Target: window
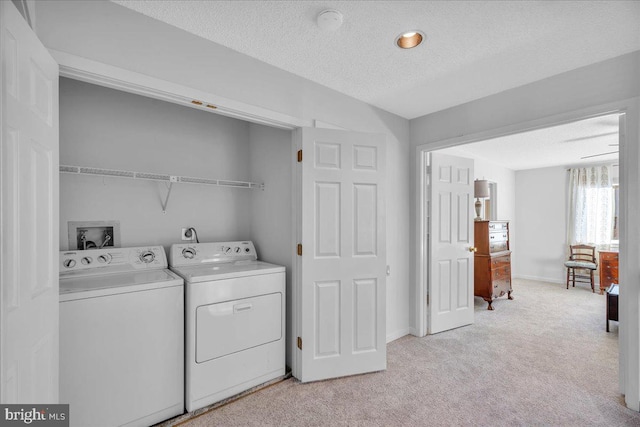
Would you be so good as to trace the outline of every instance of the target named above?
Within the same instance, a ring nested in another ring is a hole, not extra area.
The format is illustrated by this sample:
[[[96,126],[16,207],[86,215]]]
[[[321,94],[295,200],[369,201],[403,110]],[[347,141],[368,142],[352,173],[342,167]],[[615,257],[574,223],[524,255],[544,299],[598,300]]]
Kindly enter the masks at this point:
[[[615,233],[614,220],[615,199],[616,195],[611,182],[610,167],[606,165],[600,165],[583,168],[575,168],[570,170],[569,187],[568,238],[568,244],[590,244],[598,246],[607,246],[611,244]]]

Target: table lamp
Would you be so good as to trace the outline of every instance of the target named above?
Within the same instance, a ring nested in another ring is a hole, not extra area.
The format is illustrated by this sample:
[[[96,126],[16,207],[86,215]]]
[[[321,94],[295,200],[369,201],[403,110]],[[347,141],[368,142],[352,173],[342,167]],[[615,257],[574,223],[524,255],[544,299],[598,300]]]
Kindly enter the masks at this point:
[[[474,180],[474,197],[476,197],[475,207],[476,215],[475,221],[480,221],[483,219],[480,215],[481,210],[482,206],[481,198],[487,198],[490,196],[489,189],[489,182],[486,180]]]

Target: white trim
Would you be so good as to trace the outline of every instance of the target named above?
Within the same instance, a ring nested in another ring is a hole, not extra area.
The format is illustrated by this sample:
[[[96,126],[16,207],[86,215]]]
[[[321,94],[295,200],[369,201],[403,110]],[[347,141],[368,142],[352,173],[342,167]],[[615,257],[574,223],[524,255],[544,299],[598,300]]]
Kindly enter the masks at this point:
[[[291,134],[291,150],[292,174],[293,178],[291,183],[292,199],[292,243],[291,241],[292,255],[291,294],[290,294],[292,314],[289,314],[293,324],[289,325],[292,331],[290,344],[291,352],[290,362],[292,371],[292,376],[296,378],[301,378],[302,371],[302,352],[297,346],[297,337],[301,337],[301,292],[299,287],[301,286],[301,257],[297,255],[297,244],[301,242],[301,231],[302,227],[301,214],[302,194],[301,190],[302,180],[302,163],[297,161],[297,156],[298,150],[302,150],[302,144],[301,129],[295,129]]]
[[[545,118],[528,121],[493,129],[432,142],[418,145],[417,148],[420,151],[433,151],[445,148],[453,147],[495,138],[561,125],[606,115],[618,113],[626,109],[626,102],[633,102],[633,98],[624,101],[607,104],[597,107],[592,107],[570,112],[545,117]]]
[[[387,344],[396,340],[404,336],[411,334],[411,328],[405,328],[403,329],[402,329],[386,335],[386,342]]]
[[[631,236],[640,236],[640,223],[633,214],[640,210],[640,204],[637,197],[638,184],[640,180],[638,173],[638,163],[640,163],[640,125],[639,120],[640,98],[634,97],[610,103],[598,105],[479,132],[418,145],[416,151],[418,160],[424,153],[436,150],[529,131],[616,113],[621,114],[619,129],[620,149],[620,198],[621,206],[620,237],[620,282],[628,285],[621,288],[620,309],[620,337],[619,364],[620,392],[624,394],[627,407],[636,411],[640,410],[640,319],[638,315],[640,307],[640,283],[636,280],[640,273],[640,267],[637,262],[640,257],[640,243]],[[415,196],[418,204],[416,208],[416,226],[419,231],[422,218],[424,170],[418,168],[416,175],[416,189]],[[415,250],[418,273],[424,260],[421,256],[427,243],[420,233]],[[426,313],[416,312],[416,318],[412,319],[414,325],[420,325],[426,321]],[[416,295],[426,292],[425,285],[422,281],[416,280]],[[627,143],[627,131],[636,137]]]
[[[289,130],[303,126],[311,126],[313,122],[233,100],[200,90],[124,69],[91,60],[64,52],[51,49],[50,53],[60,65],[60,76],[82,81],[106,87],[206,111],[251,122]],[[202,101],[203,105],[193,105],[192,100]],[[215,106],[215,109],[206,107],[207,104]]]
[[[416,314],[418,318],[415,321],[416,329],[416,336],[422,337],[427,335],[428,327],[428,316],[426,300],[428,293],[428,277],[426,270],[428,263],[423,261],[427,260],[428,252],[428,240],[427,235],[428,223],[427,210],[425,208],[427,185],[427,173],[425,172],[428,164],[427,153],[416,146],[416,166],[418,173],[418,203],[417,224],[418,235],[416,252],[417,256],[416,265],[416,274],[418,286],[416,300]]]

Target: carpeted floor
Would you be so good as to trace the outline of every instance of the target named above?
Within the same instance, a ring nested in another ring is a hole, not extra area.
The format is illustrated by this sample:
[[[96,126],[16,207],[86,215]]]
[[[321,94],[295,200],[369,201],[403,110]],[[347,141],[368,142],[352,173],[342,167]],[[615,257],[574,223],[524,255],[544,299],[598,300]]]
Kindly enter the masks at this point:
[[[307,384],[303,384],[291,378],[185,422],[177,418],[173,424],[187,427],[220,426],[417,426],[457,425],[492,426],[509,425],[532,426],[640,426],[640,414],[627,409],[618,390],[618,324],[612,321],[610,333],[605,332],[605,296],[591,293],[585,286],[567,289],[562,285],[520,280],[514,283],[514,301],[500,299],[494,303],[495,311],[486,311],[486,302],[476,297],[474,325],[422,338],[407,336],[388,344],[388,366],[387,371]]]

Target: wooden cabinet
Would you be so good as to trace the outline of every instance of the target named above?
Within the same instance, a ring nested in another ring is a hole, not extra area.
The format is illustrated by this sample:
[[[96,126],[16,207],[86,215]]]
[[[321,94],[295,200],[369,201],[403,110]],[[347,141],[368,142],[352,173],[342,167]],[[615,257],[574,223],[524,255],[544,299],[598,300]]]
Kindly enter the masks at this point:
[[[600,295],[612,284],[618,284],[618,251],[599,251],[599,277]]]
[[[494,299],[507,294],[508,299],[512,299],[510,251],[509,238],[509,223],[505,221],[475,221],[474,226],[474,242],[477,249],[474,258],[474,295],[481,297],[488,302],[488,309],[493,310],[492,303]]]

